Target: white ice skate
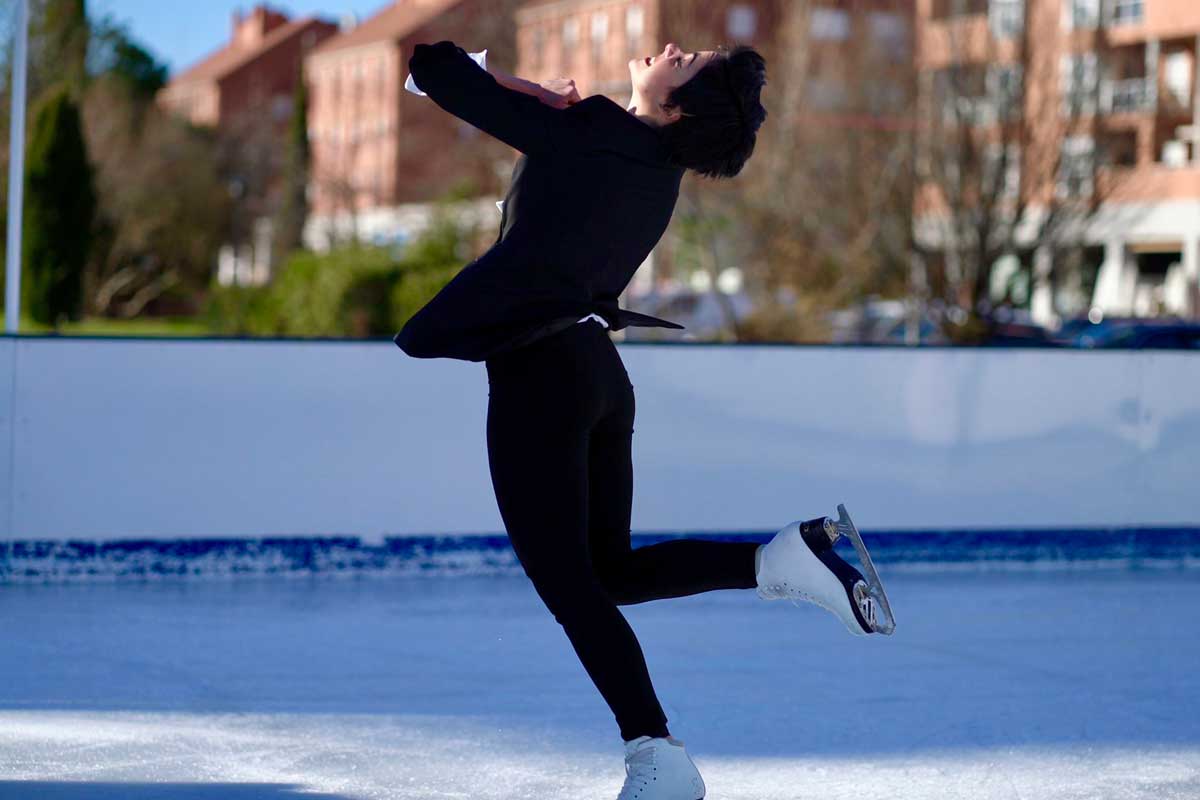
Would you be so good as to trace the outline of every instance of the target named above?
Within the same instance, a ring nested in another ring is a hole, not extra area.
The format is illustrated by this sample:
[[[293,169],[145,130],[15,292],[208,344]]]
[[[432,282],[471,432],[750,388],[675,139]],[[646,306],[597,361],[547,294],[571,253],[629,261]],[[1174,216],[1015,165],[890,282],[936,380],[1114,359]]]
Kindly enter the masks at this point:
[[[838,505],[839,519],[836,523],[828,517],[793,522],[778,532],[762,549],[759,568],[756,574],[758,596],[768,600],[788,599],[799,606],[798,599],[811,602],[833,612],[854,635],[893,634],[895,623],[887,597],[860,535],[843,506]],[[833,545],[844,534],[853,545],[866,572],[866,576],[835,553]]]
[[[617,800],[702,800],[705,796],[705,786],[698,770],[685,750],[683,742],[672,736],[664,737],[642,736],[625,743],[625,760],[626,778]]]

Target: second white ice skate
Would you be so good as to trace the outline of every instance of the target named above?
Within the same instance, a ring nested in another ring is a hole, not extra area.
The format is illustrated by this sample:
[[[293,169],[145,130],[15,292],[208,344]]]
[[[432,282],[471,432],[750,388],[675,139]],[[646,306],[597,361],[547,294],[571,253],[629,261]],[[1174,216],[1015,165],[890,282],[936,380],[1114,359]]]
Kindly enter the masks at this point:
[[[827,517],[793,522],[781,530],[763,547],[759,568],[756,574],[758,595],[766,600],[788,599],[799,605],[798,601],[811,602],[830,611],[839,618],[850,632],[857,635],[875,633],[892,634],[894,621],[885,593],[859,535],[843,506],[839,505],[838,523]],[[850,540],[869,574],[869,579],[834,552],[834,544],[843,533]]]

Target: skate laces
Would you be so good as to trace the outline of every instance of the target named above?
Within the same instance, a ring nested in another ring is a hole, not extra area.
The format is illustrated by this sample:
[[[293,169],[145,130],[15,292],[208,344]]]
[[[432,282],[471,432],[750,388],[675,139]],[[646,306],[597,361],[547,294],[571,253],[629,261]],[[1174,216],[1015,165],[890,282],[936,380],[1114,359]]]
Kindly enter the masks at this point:
[[[777,596],[789,599],[796,607],[801,607],[797,600],[803,600],[814,604],[830,612],[837,613],[836,609],[799,586],[786,580],[776,580],[771,584],[770,589]],[[788,538],[800,540],[798,546],[807,547],[799,531],[793,530],[785,534]]]
[[[785,580],[781,580],[777,578],[764,587],[767,594],[790,600],[799,607],[795,600],[801,599],[815,604],[830,611],[834,610],[816,597],[798,586]],[[801,534],[791,530],[787,535],[799,538]],[[764,551],[764,565],[768,554]]]
[[[647,746],[641,748],[626,758],[626,770],[627,774],[636,769],[654,765],[654,746]]]
[[[836,614],[836,610],[818,598],[802,590],[795,590],[787,595],[794,605],[801,607],[799,603],[795,602],[799,599],[807,601],[823,608]]]
[[[654,770],[657,744],[648,744],[643,746],[631,753],[626,755],[625,761],[626,781],[618,800],[626,800],[635,796],[627,793],[635,787],[643,787],[648,785],[650,781],[649,773]]]

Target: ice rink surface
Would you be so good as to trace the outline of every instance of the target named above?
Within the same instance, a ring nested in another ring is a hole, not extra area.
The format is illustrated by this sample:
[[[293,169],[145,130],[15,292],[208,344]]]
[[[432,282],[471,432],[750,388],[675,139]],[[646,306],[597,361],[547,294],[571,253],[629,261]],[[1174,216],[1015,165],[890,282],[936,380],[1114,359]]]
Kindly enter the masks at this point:
[[[428,798],[614,800],[624,775],[617,727],[563,634],[522,575],[472,577],[261,578],[205,582],[136,582],[0,586],[4,634],[0,657],[0,797],[4,800],[282,800],[292,798],[424,800]],[[724,591],[621,608],[638,634],[674,735],[684,740],[706,780],[710,800],[957,799],[1200,798],[1200,645],[1195,634],[1200,570],[890,574],[882,568],[899,624],[894,637],[859,639],[821,609],[759,600],[752,591]]]

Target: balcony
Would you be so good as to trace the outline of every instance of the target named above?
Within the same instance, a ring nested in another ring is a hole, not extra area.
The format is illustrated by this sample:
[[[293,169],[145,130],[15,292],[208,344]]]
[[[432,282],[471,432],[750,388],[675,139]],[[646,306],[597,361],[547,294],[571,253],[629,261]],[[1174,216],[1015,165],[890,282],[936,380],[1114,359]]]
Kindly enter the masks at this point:
[[[1151,80],[1145,77],[1136,77],[1116,80],[1107,80],[1102,83],[1100,89],[1100,105],[1103,112],[1108,114],[1137,113],[1154,110],[1156,103],[1156,88]]]
[[[1107,22],[1108,26],[1115,27],[1126,25],[1134,25],[1142,23],[1144,18],[1144,0],[1113,0]]]

